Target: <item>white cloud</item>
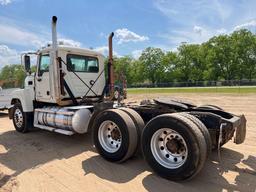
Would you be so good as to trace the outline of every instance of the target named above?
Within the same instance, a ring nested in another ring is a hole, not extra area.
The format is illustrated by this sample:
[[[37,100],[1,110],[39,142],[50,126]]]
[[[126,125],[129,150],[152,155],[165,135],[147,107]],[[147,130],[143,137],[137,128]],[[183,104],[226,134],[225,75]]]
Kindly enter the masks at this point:
[[[238,3],[234,3],[230,1],[212,0],[209,4],[209,0],[188,1],[172,0],[153,0],[154,7],[168,19],[169,27],[166,32],[159,35],[164,39],[168,41],[164,42],[171,47],[177,47],[181,42],[196,43],[201,43],[216,35],[232,33],[235,30],[239,29],[244,28],[248,29],[255,33],[256,29],[256,19],[252,19],[256,17],[255,11],[256,1],[254,0],[243,0]],[[250,22],[243,22],[248,21]]]
[[[59,38],[58,41],[59,45],[64,45],[74,47],[80,47],[83,45],[79,42],[71,39],[63,38]],[[49,41],[48,42],[47,44],[51,44],[53,42]]]
[[[138,59],[141,55],[143,50],[135,50],[133,51],[132,52],[132,57],[136,59]]]
[[[200,26],[195,26],[191,29],[190,27],[190,30],[173,30],[168,33],[163,34],[159,35],[160,37],[168,40],[167,43],[171,45],[171,48],[175,48],[175,47],[180,45],[182,42],[193,43],[201,43],[206,41],[210,38],[216,34],[216,31],[207,29]]]
[[[96,47],[94,50],[98,52],[99,52],[104,55],[108,55],[108,46],[103,46],[99,47]]]
[[[107,38],[107,35],[104,33],[102,32],[98,35],[102,38]]]
[[[100,46],[102,47],[97,47],[93,50],[96,51],[104,55],[104,56],[108,56],[108,49],[109,51],[108,46]],[[117,52],[113,51],[113,55],[117,57],[121,57]]]
[[[32,25],[28,26],[21,23],[16,23],[12,20],[8,18],[2,17],[0,15],[0,42],[5,44],[26,47],[26,49],[37,49],[47,45],[47,44],[51,42],[51,37],[50,28],[45,28],[41,26],[34,26]],[[80,42],[67,38],[61,34],[58,34],[58,39],[59,43],[60,41],[65,45],[77,47],[81,47],[82,46]]]
[[[248,22],[238,25],[234,27],[234,30],[245,29],[253,29],[253,27],[255,31],[256,27],[256,19],[252,20]]]
[[[6,45],[1,44],[0,47],[0,68],[7,64],[16,64],[20,63],[20,57],[17,51],[13,49],[11,49]]]
[[[134,32],[130,31],[126,28],[121,28],[123,29],[117,29],[115,32],[116,36],[118,40],[118,44],[120,44],[128,42],[140,42],[145,41],[150,39],[146,36],[141,36],[137,34]]]
[[[28,26],[21,23],[17,23],[14,21],[8,18],[0,16],[0,68],[7,64],[11,64],[20,63],[20,54],[25,51],[17,51],[12,47],[19,47],[19,50],[36,50],[46,45],[51,42],[51,34],[48,30],[43,27],[39,25],[35,26],[31,25]],[[65,45],[76,47],[81,47],[82,45],[80,42],[67,38],[61,34],[57,34],[59,35],[58,41]]]
[[[176,23],[183,23],[188,21],[190,22],[186,24],[196,23],[196,21],[202,21],[206,19],[209,22],[213,22],[217,20],[221,22],[230,17],[230,16],[232,12],[232,7],[218,0],[213,0],[209,4],[209,0],[191,1],[186,1],[174,0],[170,1],[166,0],[154,0],[154,4],[155,8],[159,10],[163,15],[167,16],[170,20],[170,21],[174,21]]]
[[[220,28],[222,29],[218,29],[216,32],[218,36],[219,35],[228,33],[228,31],[224,28]]]
[[[43,42],[46,42],[46,37],[45,37],[42,35],[33,33],[20,28],[17,26],[12,26],[8,24],[2,23],[0,23],[0,42],[4,43],[9,44],[24,46],[30,46],[37,47],[42,46]]]
[[[199,34],[202,35],[202,33],[204,30],[202,27],[198,26],[194,26],[193,30],[194,32]]]
[[[13,1],[11,0],[0,0],[0,5],[7,5],[11,3]]]

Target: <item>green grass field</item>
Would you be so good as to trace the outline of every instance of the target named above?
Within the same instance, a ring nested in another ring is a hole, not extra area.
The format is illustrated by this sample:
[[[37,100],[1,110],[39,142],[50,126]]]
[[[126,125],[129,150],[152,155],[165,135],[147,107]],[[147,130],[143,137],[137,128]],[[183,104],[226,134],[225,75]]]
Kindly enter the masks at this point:
[[[141,94],[160,93],[240,93],[244,94],[251,93],[256,93],[256,86],[242,86],[240,87],[194,87],[170,88],[128,88],[127,90],[128,94]]]

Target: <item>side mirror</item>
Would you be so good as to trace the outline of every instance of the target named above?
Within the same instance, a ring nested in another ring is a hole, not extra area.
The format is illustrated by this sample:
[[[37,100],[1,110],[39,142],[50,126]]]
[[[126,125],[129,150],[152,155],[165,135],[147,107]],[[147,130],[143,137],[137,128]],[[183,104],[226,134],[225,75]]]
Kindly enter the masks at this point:
[[[30,56],[26,55],[24,56],[24,60],[25,68],[26,72],[30,72]]]

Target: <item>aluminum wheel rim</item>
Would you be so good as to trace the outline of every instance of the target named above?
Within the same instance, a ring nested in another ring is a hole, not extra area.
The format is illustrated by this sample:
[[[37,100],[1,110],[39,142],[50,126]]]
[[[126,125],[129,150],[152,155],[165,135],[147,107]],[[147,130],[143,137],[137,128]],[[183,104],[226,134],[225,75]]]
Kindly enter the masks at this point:
[[[14,120],[17,127],[21,128],[23,124],[23,115],[20,109],[16,109],[14,113]]]
[[[169,169],[176,169],[182,166],[186,161],[188,155],[188,151],[186,143],[183,137],[177,132],[169,128],[162,128],[160,129],[154,133],[151,139],[151,151],[156,161],[163,166]],[[171,143],[177,143],[179,147],[176,151],[174,150],[170,150],[170,145],[173,149],[176,144],[169,144]]]
[[[119,128],[113,121],[108,120],[103,122],[102,122],[99,128],[98,133],[98,138],[99,142],[105,151],[106,151],[110,153],[114,153],[118,151],[122,143],[122,137],[121,132]]]

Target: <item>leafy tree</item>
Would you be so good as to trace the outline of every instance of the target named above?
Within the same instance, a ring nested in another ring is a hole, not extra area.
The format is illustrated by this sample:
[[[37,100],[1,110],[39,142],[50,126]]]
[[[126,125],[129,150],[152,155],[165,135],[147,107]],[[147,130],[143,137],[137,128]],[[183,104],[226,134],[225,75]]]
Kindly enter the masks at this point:
[[[171,51],[165,52],[159,48],[147,47],[142,53],[138,60],[129,56],[114,58],[114,69],[116,76],[116,82],[120,81],[124,78],[126,78],[128,84],[151,82],[154,84],[166,82],[170,82],[181,81],[186,82],[190,81],[217,80],[237,80],[247,79],[251,80],[256,78],[256,35],[246,29],[242,29],[227,35],[222,35],[216,36],[201,44],[181,44],[175,52]],[[0,76],[0,80],[6,80],[5,87],[15,86],[22,86],[25,78],[25,73],[22,65],[6,65],[1,69]],[[36,69],[33,65],[32,69],[33,73]],[[105,66],[107,63],[107,58],[105,61]]]
[[[0,75],[0,80],[4,80],[5,81],[4,86],[5,87],[7,88],[16,86],[21,87],[23,86],[25,77],[25,73],[22,65],[19,65],[15,64],[17,65],[5,65],[2,69]]]
[[[132,84],[144,82],[146,79],[146,75],[145,68],[141,61],[139,60],[132,60],[131,65],[130,63],[129,73],[128,71],[129,75],[127,79],[128,83],[128,84]]]
[[[256,70],[256,37],[249,31],[245,29],[238,31],[236,31],[232,34],[230,38],[232,39],[234,48],[233,52],[234,52],[234,59],[237,66],[237,76],[240,80],[244,78],[250,79],[251,81],[254,76],[255,78]]]
[[[114,71],[116,75],[116,80],[120,82],[121,81],[125,78],[126,80],[127,78],[128,83],[131,83],[132,79],[130,76],[130,71],[129,73],[131,66],[131,64],[133,60],[132,58],[128,56],[126,56],[119,58],[115,58],[114,61]]]
[[[211,38],[208,42],[209,53],[208,57],[210,65],[210,68],[213,68],[214,75],[218,77],[219,76],[225,79],[226,80],[231,80],[235,77],[236,69],[237,71],[237,66],[234,59],[233,43],[231,39],[228,35],[219,35],[221,36]]]
[[[178,56],[179,55],[175,52],[170,51],[166,53],[163,58],[162,61],[164,68],[163,78],[164,82],[171,82],[177,80],[179,77],[179,75],[177,71]]]
[[[149,79],[153,84],[161,82],[163,80],[162,75],[164,72],[165,68],[162,62],[163,56],[164,56],[164,52],[159,48],[147,47],[142,53],[139,59],[139,60],[144,66],[144,68],[147,79]]]
[[[177,68],[179,75],[179,80],[184,81],[189,81],[187,80],[194,81],[199,81],[204,80],[204,72],[206,69],[206,64],[204,60],[205,57],[203,47],[200,46],[202,45],[194,44],[182,44],[178,49],[178,57]]]

